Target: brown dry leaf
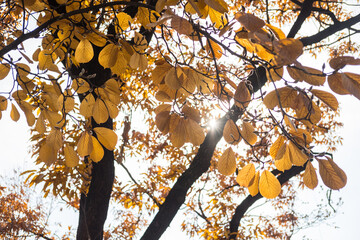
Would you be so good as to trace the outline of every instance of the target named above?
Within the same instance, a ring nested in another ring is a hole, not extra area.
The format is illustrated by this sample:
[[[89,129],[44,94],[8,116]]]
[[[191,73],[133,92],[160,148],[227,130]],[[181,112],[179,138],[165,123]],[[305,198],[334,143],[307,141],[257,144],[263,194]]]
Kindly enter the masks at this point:
[[[239,108],[242,108],[247,107],[251,99],[251,95],[249,90],[247,87],[245,82],[240,82],[237,87],[235,93],[234,97],[235,103]]]
[[[255,130],[251,123],[247,122],[243,122],[240,131],[240,133],[242,137],[248,144],[253,145],[257,142],[257,136],[254,132]]]
[[[184,114],[186,118],[189,118],[193,120],[197,123],[200,123],[201,120],[200,113],[198,110],[191,107],[187,105],[185,105],[182,109],[182,113]]]
[[[204,132],[201,126],[195,121],[191,119],[185,119],[185,124],[186,138],[186,142],[191,142],[193,145],[198,146],[204,142],[205,136]]]
[[[162,111],[158,113],[155,118],[155,123],[158,128],[164,135],[168,133],[169,132],[170,122],[170,111]]]
[[[238,126],[237,127],[233,120],[229,119],[224,126],[223,135],[224,138],[227,143],[235,145],[239,143],[241,140],[240,134],[240,130]]]
[[[329,75],[327,78],[328,84],[331,90],[336,93],[340,95],[343,95],[350,94],[350,92],[344,88],[342,78],[343,73],[334,73],[336,74]]]
[[[166,85],[170,88],[176,90],[181,88],[184,81],[185,76],[179,68],[176,68],[174,67],[170,69],[165,76],[164,80]]]
[[[249,31],[251,32],[255,32],[265,26],[265,22],[261,19],[252,14],[248,13],[238,12],[240,13],[236,13],[235,18],[238,21]]]
[[[7,109],[8,103],[7,98],[3,96],[0,96],[0,111],[5,111]]]
[[[179,34],[183,34],[189,36],[194,32],[194,30],[190,22],[187,20],[181,17],[177,16],[174,15],[171,20],[171,27],[176,30]]]
[[[276,64],[276,65],[280,66],[284,65],[288,65],[294,62],[303,52],[303,45],[301,41],[297,39],[287,38],[275,42],[274,46],[276,55],[274,59]]]
[[[239,172],[236,178],[236,181],[239,185],[244,187],[248,187],[253,183],[255,175],[255,168],[254,164],[250,163],[243,167]]]
[[[304,81],[310,84],[315,86],[319,86],[324,84],[326,80],[326,76],[319,70],[313,68],[301,66],[302,65],[297,65],[296,67],[292,67],[288,66],[287,70],[290,76],[295,80],[300,82]]]
[[[265,197],[265,198],[272,199],[276,197],[280,194],[281,190],[281,186],[279,181],[270,171],[266,170],[262,172],[262,173],[259,180],[259,188],[261,195]]]
[[[343,170],[337,166],[334,161],[330,158],[326,158],[328,159],[326,160],[317,159],[319,164],[319,172],[322,179],[325,185],[334,190],[338,190],[342,188],[346,185],[347,181],[347,177]]]
[[[257,195],[259,192],[259,181],[260,173],[258,170],[255,174],[254,179],[252,183],[248,188],[250,195],[253,196]]]
[[[223,13],[228,12],[228,8],[227,3],[223,0],[204,0],[205,3],[210,7],[220,13]]]
[[[20,115],[17,109],[13,103],[11,105],[11,109],[10,116],[13,121],[17,122],[19,120],[20,116]]]
[[[306,130],[302,129],[299,129],[295,130],[290,130],[289,133],[291,135],[295,138],[295,140],[301,144],[301,145],[305,143],[306,142],[308,144],[312,142],[312,137],[310,133]]]
[[[357,59],[351,56],[341,56],[337,57],[330,59],[329,63],[330,67],[336,70],[338,70],[346,65],[360,65],[360,59]]]
[[[328,92],[320,90],[312,89],[311,92],[318,98],[331,108],[332,110],[336,111],[338,108],[339,104],[335,96]]]
[[[318,184],[318,180],[317,176],[316,171],[311,162],[309,160],[308,163],[307,163],[303,177],[303,181],[306,186],[311,189],[314,189]]]
[[[230,175],[234,173],[236,169],[236,164],[235,155],[231,147],[227,148],[229,149],[226,149],[220,158],[217,165],[217,168],[220,173],[224,175]]]
[[[8,64],[0,64],[0,80],[4,79],[8,74],[10,70],[10,65]]]
[[[275,82],[276,81],[277,81],[281,80],[284,72],[284,68],[282,67],[278,68],[268,68],[266,73],[267,75],[267,79],[268,79]]]
[[[357,98],[360,99],[360,75],[355,74],[351,73],[345,73],[341,75],[342,79],[342,84],[347,91]]]

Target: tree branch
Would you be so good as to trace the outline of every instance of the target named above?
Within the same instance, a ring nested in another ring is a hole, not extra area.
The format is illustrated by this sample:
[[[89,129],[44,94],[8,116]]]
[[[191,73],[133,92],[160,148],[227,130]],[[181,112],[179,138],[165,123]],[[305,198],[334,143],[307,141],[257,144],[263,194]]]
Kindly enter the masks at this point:
[[[217,125],[218,127],[210,130],[206,136],[197,153],[189,167],[179,178],[169,193],[161,207],[141,239],[144,240],[150,240],[159,239],[175,216],[181,206],[185,201],[186,195],[188,191],[198,178],[209,169],[212,156],[216,146],[222,137],[225,124],[229,118],[236,122],[243,113],[239,108],[234,105],[230,110],[227,115],[218,120]],[[267,82],[266,71],[264,67],[259,67],[248,78],[252,85],[252,93],[257,91]]]
[[[238,228],[241,220],[248,209],[258,200],[262,198],[262,196],[259,192],[257,195],[253,196],[250,195],[246,197],[236,209],[234,214],[230,223],[230,234],[229,239],[233,240],[237,238],[238,232]],[[304,170],[305,170],[306,164],[305,165],[301,167],[297,166],[293,166],[291,169],[287,170],[282,173],[277,177],[281,185],[282,185],[288,181],[293,177],[297,175]],[[275,175],[280,172],[276,169],[271,172]]]
[[[287,37],[290,38],[294,38],[297,33],[300,29],[307,17],[309,17],[312,11],[312,6],[315,0],[306,0],[302,3],[302,7],[301,11],[291,29]]]

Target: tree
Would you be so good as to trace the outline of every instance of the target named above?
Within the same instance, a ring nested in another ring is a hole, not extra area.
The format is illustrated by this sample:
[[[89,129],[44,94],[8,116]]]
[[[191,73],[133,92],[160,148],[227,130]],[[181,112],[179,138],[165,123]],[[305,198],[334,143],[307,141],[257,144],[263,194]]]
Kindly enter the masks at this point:
[[[147,227],[141,239],[159,239],[183,204],[203,219],[202,223],[190,223],[183,226],[192,234],[199,234],[209,239],[246,237],[245,227],[239,223],[251,205],[262,197],[273,199],[278,206],[294,197],[296,185],[288,181],[296,176],[300,176],[299,182],[312,190],[317,186],[318,180],[314,162],[318,163],[318,171],[325,185],[336,190],[345,186],[347,180],[345,174],[332,158],[331,152],[342,139],[331,135],[340,124],[335,117],[338,112],[338,103],[335,96],[323,87],[326,80],[332,91],[338,94],[350,94],[360,99],[360,75],[342,71],[345,65],[359,65],[360,60],[355,57],[358,48],[353,39],[359,31],[356,27],[360,17],[349,12],[356,4],[328,1],[225,1],[221,0],[187,1],[122,1],[10,0],[1,2],[0,78],[10,82],[7,89],[1,89],[0,110],[4,111],[11,105],[10,117],[15,121],[20,120],[19,108],[24,114],[33,134],[34,154],[39,169],[26,171],[30,184],[42,183],[45,196],[51,192],[73,203],[79,202],[79,224],[76,239],[102,239],[111,195],[128,210],[122,220],[121,238],[133,238],[139,228]],[[330,70],[325,64],[321,70],[301,64],[297,59],[305,54],[316,55],[321,51],[328,51]],[[132,184],[115,181],[114,166],[116,161],[130,177]],[[143,158],[137,165],[145,177],[139,184],[140,176],[134,176],[125,164],[135,158]],[[287,235],[268,225],[265,231],[255,230],[273,238]],[[287,228],[296,221],[296,215],[285,213],[279,221]],[[137,222],[133,220],[144,208],[148,215],[157,212],[149,225],[139,217]],[[146,130],[131,129],[138,115],[144,116]],[[300,31],[311,19],[317,25],[310,31]],[[207,128],[210,119],[221,114],[214,127]],[[316,152],[320,145],[327,146],[328,152]],[[40,47],[32,50],[31,39],[36,40]],[[247,196],[239,205],[232,200]],[[119,125],[115,120],[119,113],[123,120]],[[115,130],[122,131],[119,144]],[[226,143],[217,148],[217,144],[223,137]]]

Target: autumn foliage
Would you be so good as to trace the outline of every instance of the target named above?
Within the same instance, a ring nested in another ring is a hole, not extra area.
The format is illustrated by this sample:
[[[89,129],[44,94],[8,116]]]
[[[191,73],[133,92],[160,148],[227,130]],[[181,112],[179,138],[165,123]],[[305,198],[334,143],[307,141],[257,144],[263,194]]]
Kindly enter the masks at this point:
[[[0,80],[5,83],[0,91],[0,114],[9,114],[13,121],[25,119],[32,133],[33,155],[37,168],[23,172],[29,185],[40,185],[45,195],[51,194],[61,197],[79,209],[80,214],[77,239],[132,238],[159,239],[181,207],[189,217],[181,227],[191,236],[197,235],[205,239],[245,239],[258,234],[268,238],[284,238],[297,220],[295,215],[289,211],[272,224],[258,225],[253,229],[240,220],[245,218],[248,208],[261,198],[272,199],[275,208],[284,209],[294,201],[299,184],[315,190],[320,180],[330,189],[338,190],[346,186],[347,176],[331,155],[341,141],[341,137],[333,135],[340,124],[335,117],[340,113],[336,94],[353,96],[360,100],[360,75],[342,69],[347,66],[359,66],[360,60],[356,56],[358,49],[352,38],[358,31],[352,27],[360,21],[360,16],[352,13],[353,8],[340,1],[256,1],[192,0],[184,1],[162,0],[136,1],[11,0],[0,3]],[[103,232],[110,199],[119,207],[119,226]],[[328,58],[321,69],[310,66],[303,58],[320,55]],[[124,176],[116,176],[115,165],[123,170]],[[308,31],[300,31],[302,26],[310,27]],[[316,26],[311,28],[310,19]]]

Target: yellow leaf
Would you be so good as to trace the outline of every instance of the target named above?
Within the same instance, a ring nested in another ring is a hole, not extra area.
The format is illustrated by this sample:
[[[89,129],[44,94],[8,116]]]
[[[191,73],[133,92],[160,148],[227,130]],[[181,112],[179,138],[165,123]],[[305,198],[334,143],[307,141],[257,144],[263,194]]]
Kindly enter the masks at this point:
[[[28,65],[21,63],[17,63],[16,66],[16,68],[18,72],[20,78],[26,77],[28,75],[30,71],[30,67]]]
[[[319,172],[322,179],[325,185],[330,188],[334,190],[338,190],[342,188],[346,185],[347,181],[347,177],[343,170],[337,166],[337,164],[330,158],[326,158],[329,160],[325,160],[317,159],[319,164]]]
[[[350,92],[344,88],[343,82],[342,81],[342,77],[343,73],[334,73],[336,74],[329,75],[327,78],[328,84],[331,90],[336,93],[342,95],[350,94]]]
[[[297,91],[289,87],[283,87],[276,90],[274,90],[267,94],[264,98],[263,102],[267,108],[272,109],[273,109],[277,106],[284,108],[291,107],[292,107],[296,99],[297,95]],[[280,104],[279,102],[280,99]]]
[[[265,22],[261,19],[250,13],[238,12],[235,16],[236,20],[240,22],[247,30],[251,32],[255,32],[265,26]]]
[[[303,67],[304,71],[304,81],[310,84],[315,86],[319,86],[324,84],[326,80],[326,76],[319,70],[313,68],[307,67]]]
[[[306,142],[308,144],[312,142],[312,138],[310,133],[306,130],[302,129],[297,129],[295,130],[290,130],[289,133],[290,134],[294,137],[296,141],[300,143],[304,143]]]
[[[158,113],[155,118],[155,123],[158,128],[163,134],[167,134],[169,132],[170,120],[170,112],[168,111],[162,111]]]
[[[188,36],[192,34],[194,30],[190,22],[187,20],[181,17],[177,16],[172,16],[171,23],[171,27],[176,30],[179,34],[183,34]]]
[[[105,68],[110,68],[114,66],[117,60],[119,49],[119,47],[114,44],[110,43],[102,49],[99,55],[98,60],[100,64],[101,65]]]
[[[254,178],[252,179],[254,179],[252,183],[248,188],[250,195],[253,196],[257,195],[259,192],[259,179],[260,173],[258,170],[255,174]]]
[[[164,8],[167,1],[168,0],[159,0],[156,2],[155,9],[158,13],[162,13],[161,12]]]
[[[82,39],[79,43],[75,51],[75,60],[79,63],[86,63],[92,60],[94,53],[92,45],[89,40],[85,39]]]
[[[104,150],[103,148],[97,139],[93,136],[91,136],[92,141],[93,149],[90,155],[90,159],[95,162],[97,162],[101,161],[104,155]]]
[[[7,109],[8,103],[7,98],[3,97],[5,96],[0,96],[0,111],[5,111]]]
[[[73,97],[71,96],[65,96],[65,101],[64,99],[64,95],[60,95],[57,102],[58,104],[58,109],[62,112],[68,113],[69,112],[74,109],[75,103],[75,101]]]
[[[314,189],[318,184],[318,180],[317,175],[315,169],[310,161],[309,161],[306,166],[305,171],[303,177],[303,181],[306,186],[311,189]]]
[[[77,166],[79,162],[79,158],[72,146],[71,148],[67,143],[64,148],[65,161],[65,165],[68,167],[72,168]]]
[[[214,25],[215,27],[220,29],[221,27],[221,32],[218,34],[221,36],[230,30],[231,25],[227,25],[227,21],[225,17],[224,18],[224,14],[217,11],[211,8],[208,8],[208,14],[210,18],[210,20],[216,25]],[[224,28],[224,25],[226,25],[226,26]]]
[[[208,40],[206,45],[205,46],[205,50],[207,50],[208,54],[213,58],[220,59],[222,56],[223,55],[223,51],[219,44],[211,40]]]
[[[335,96],[328,92],[320,90],[312,89],[311,92],[318,98],[331,108],[332,110],[336,111],[338,108],[339,104]]]
[[[241,140],[240,134],[240,130],[236,125],[233,120],[229,119],[226,123],[224,127],[223,134],[223,136],[226,142],[230,144],[238,144]]]
[[[276,168],[280,171],[284,171],[289,169],[293,166],[292,165],[290,154],[290,150],[288,144],[287,145],[286,143],[282,145],[278,152],[278,154],[276,158],[275,163]],[[281,154],[279,153],[283,152],[283,154]]]
[[[284,120],[286,125],[290,127],[290,129],[296,131],[297,129],[297,128],[293,120],[286,115],[284,115]]]
[[[188,141],[192,143],[193,145],[198,146],[204,142],[205,136],[204,132],[202,128],[197,122],[192,119],[185,119],[185,125],[186,129],[185,129],[187,137],[186,141]]]
[[[110,118],[115,119],[117,116],[119,112],[119,110],[115,104],[109,100],[106,100],[105,98],[104,102],[108,111],[109,115]]]
[[[275,35],[278,40],[286,38],[286,36],[282,30],[281,29],[269,24],[266,24],[266,25]]]
[[[116,133],[112,130],[107,128],[101,127],[97,127],[93,129],[95,131],[97,138],[102,145],[107,149],[111,151],[113,151],[115,148],[118,139]]]
[[[321,119],[321,111],[319,107],[312,101],[309,104],[309,106],[303,106],[295,110],[297,118],[302,119],[300,120],[304,123],[308,122],[309,119],[311,124],[315,124],[319,122]]]
[[[224,175],[230,175],[234,173],[236,169],[236,164],[235,155],[231,147],[227,148],[229,149],[226,149],[220,158],[217,165],[217,168],[220,173]]]
[[[221,13],[223,13],[228,12],[228,8],[227,3],[223,0],[204,0],[205,3],[213,9]]]
[[[46,130],[45,121],[43,112],[41,112],[37,120],[36,121],[35,129],[39,134],[43,134]]]
[[[98,32],[91,32],[87,34],[86,38],[93,44],[99,47],[101,47],[105,46],[106,42],[106,37],[102,34]]]
[[[79,94],[82,94],[88,92],[90,90],[90,86],[88,82],[85,80],[81,78],[77,78],[75,79],[74,79],[71,86],[74,90],[76,92]]]
[[[46,144],[50,146],[54,149],[55,152],[58,152],[63,145],[63,136],[60,130],[56,128],[53,128],[50,132],[48,136],[46,138]]]
[[[186,118],[189,118],[195,121],[196,123],[200,123],[201,120],[200,113],[199,111],[193,108],[188,106],[189,105],[185,105],[182,109],[182,113],[184,114]]]
[[[105,104],[103,100],[99,98],[97,98],[94,105],[93,106],[92,117],[94,118],[95,122],[99,124],[103,123],[107,121],[109,117],[109,113]]]
[[[118,74],[119,75],[125,72],[127,68],[128,64],[128,59],[126,58],[124,53],[120,50],[119,52],[118,50],[117,60],[115,64],[111,69],[111,70],[114,74]]]
[[[240,82],[237,87],[235,93],[234,97],[235,103],[239,108],[242,108],[247,107],[251,99],[251,95],[250,92],[247,87],[245,83],[246,82]]]
[[[29,103],[24,101],[20,101],[19,103],[20,109],[24,112],[28,125],[29,126],[30,126],[34,125],[35,121],[36,120],[34,115],[32,111],[33,111],[34,107],[30,104]]]
[[[89,134],[90,133],[86,131],[82,133],[79,139],[77,146],[77,150],[78,154],[82,157],[84,157],[88,155],[92,152],[93,148],[92,140],[91,139],[91,135]]]
[[[16,122],[19,120],[20,116],[20,115],[17,109],[13,103],[12,105],[10,115],[11,119]]]
[[[41,145],[39,153],[39,157],[40,161],[45,163],[45,164],[49,166],[50,165],[56,161],[57,157],[57,153],[51,146],[46,143],[42,145]]]
[[[270,171],[266,170],[264,171],[263,171],[260,177],[259,184],[259,189],[262,196],[269,199],[272,199],[276,197],[280,194],[281,190],[281,186],[279,181],[278,180]]]
[[[149,29],[148,24],[151,23],[156,22],[156,20],[157,20],[155,16],[156,12],[154,11],[152,11],[147,8],[143,7],[139,7],[137,12],[136,16],[138,20],[144,28]]]
[[[242,137],[248,144],[253,145],[257,142],[257,135],[253,132],[255,131],[251,123],[247,122],[243,122],[240,131],[240,133]]]
[[[87,118],[91,117],[93,114],[93,108],[95,103],[95,99],[91,93],[90,93],[86,95],[86,96],[82,101],[80,105],[80,114]]]
[[[130,27],[130,23],[132,20],[131,16],[124,12],[121,12],[116,15],[117,22],[116,27],[120,28],[117,30],[120,32],[124,30],[125,30]]]
[[[184,118],[180,118],[177,114],[173,114],[172,116],[171,114],[170,125],[169,130],[171,134],[170,136],[170,140],[172,144],[176,147],[181,147],[188,139],[187,140],[187,135],[185,130],[186,128],[185,124],[185,120]]]
[[[284,143],[286,139],[284,136],[279,136],[275,142],[274,142],[270,148],[269,153],[272,158],[275,159],[279,150]]]
[[[39,63],[38,66],[40,70],[44,70],[47,69],[53,65],[57,56],[56,55],[53,51],[49,50],[43,50],[39,53],[38,58]]]
[[[0,80],[4,79],[8,74],[10,70],[10,65],[8,64],[0,64]]]
[[[290,155],[291,162],[296,166],[302,166],[307,162],[308,158],[308,156],[302,151],[292,142],[290,142],[288,146],[289,147]]]
[[[248,187],[253,183],[255,174],[255,166],[251,163],[243,167],[239,172],[236,178],[236,182],[241,186],[246,187]]]
[[[169,64],[166,62],[165,62],[161,64],[157,64],[156,68],[152,71],[152,79],[155,84],[158,85],[163,83],[164,79],[167,74],[169,70],[173,69],[173,67]]]

